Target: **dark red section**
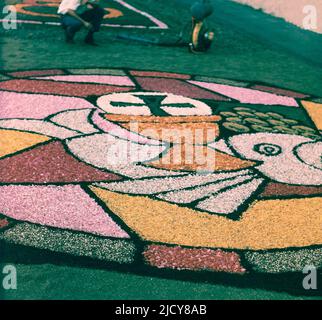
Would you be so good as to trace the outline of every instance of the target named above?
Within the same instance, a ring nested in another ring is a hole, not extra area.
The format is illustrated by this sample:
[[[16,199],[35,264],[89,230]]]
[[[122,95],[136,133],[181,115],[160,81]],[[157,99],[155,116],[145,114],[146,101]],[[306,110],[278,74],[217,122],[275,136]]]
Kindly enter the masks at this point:
[[[201,248],[194,248],[170,247],[163,245],[149,245],[143,254],[147,263],[158,268],[166,268],[182,270],[207,270],[220,272],[239,273],[244,273],[246,270],[241,265],[240,258],[238,254],[234,252],[226,252],[220,249],[216,250]]]
[[[213,93],[209,91],[200,88],[188,83],[175,79],[146,78],[142,77],[137,77],[136,80],[144,90],[161,92],[170,93],[187,97],[199,99],[207,99],[221,101],[229,101],[230,99]]]
[[[58,69],[52,69],[48,70],[41,70],[27,71],[23,71],[8,73],[10,75],[16,77],[24,77],[43,76],[59,75],[63,75],[66,73],[62,70]]]
[[[264,91],[277,94],[280,95],[296,98],[304,98],[308,97],[308,95],[284,89],[280,89],[280,88],[266,86],[260,85],[256,85],[251,87],[253,89]]]
[[[265,198],[277,196],[300,196],[315,195],[322,194],[322,187],[298,186],[282,184],[283,183],[269,183],[265,188],[261,195],[260,194],[260,198]]]
[[[110,181],[120,180],[119,176],[111,173],[107,173],[81,162],[66,152],[61,142],[57,141],[42,145],[16,155],[0,160],[0,182],[5,183],[53,183],[60,182],[64,183],[79,182]]]
[[[16,80],[11,80],[5,81],[0,83],[0,89],[10,90],[12,91],[21,92],[44,93],[83,97],[90,95],[101,95],[114,92],[124,92],[131,91],[132,88],[105,85],[93,84],[74,83],[68,82],[58,82],[46,80],[36,80],[18,79]]]
[[[151,77],[168,78],[179,79],[188,80],[191,78],[190,75],[174,73],[162,72],[144,71],[131,71],[130,73],[135,76],[146,77]]]

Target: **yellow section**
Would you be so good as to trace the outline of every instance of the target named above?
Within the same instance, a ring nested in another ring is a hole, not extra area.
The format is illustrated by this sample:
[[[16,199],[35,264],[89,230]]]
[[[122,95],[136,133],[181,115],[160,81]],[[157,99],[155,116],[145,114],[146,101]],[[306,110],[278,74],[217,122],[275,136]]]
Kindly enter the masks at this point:
[[[0,129],[0,157],[2,157],[13,153],[27,148],[40,143],[50,140],[48,137],[37,134],[27,132],[23,132],[12,130]]]
[[[311,102],[306,101],[302,101],[302,104],[315,124],[318,129],[321,130],[322,130],[322,104]]]
[[[221,216],[208,214],[165,202],[151,199],[147,197],[126,195],[108,191],[95,187],[91,187],[92,191],[105,202],[111,210],[121,218],[124,222],[144,239],[152,241],[190,246],[230,248],[241,249],[267,249],[293,247],[300,247],[318,244],[322,244],[322,198],[318,197],[314,198],[283,200],[275,200],[257,201],[244,213],[241,221],[234,221]]]
[[[108,8],[103,8],[109,13],[107,14],[102,18],[106,19],[117,18],[123,16],[124,14],[120,11],[116,9]]]

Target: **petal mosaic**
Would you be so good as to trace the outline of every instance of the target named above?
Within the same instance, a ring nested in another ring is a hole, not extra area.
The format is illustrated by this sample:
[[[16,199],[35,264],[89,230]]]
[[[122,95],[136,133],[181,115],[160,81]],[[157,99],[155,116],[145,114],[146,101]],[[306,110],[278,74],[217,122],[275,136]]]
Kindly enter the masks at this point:
[[[20,70],[2,73],[0,85],[0,237],[2,242],[49,252],[94,259],[107,262],[128,265],[130,270],[153,270],[159,275],[186,270],[200,274],[204,272],[236,273],[241,277],[264,273],[268,275],[300,272],[306,263],[312,263],[321,268],[322,231],[321,226],[322,182],[321,147],[321,123],[322,108],[319,99],[303,93],[262,83],[186,74],[145,70],[91,68],[85,69]]]

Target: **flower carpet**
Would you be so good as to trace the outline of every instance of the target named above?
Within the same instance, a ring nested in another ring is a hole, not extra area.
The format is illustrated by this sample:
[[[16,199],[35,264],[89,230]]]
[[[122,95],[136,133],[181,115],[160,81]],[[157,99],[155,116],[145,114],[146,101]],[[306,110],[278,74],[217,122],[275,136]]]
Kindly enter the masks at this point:
[[[102,26],[108,27],[135,28],[143,29],[147,28],[156,29],[168,29],[167,25],[150,14],[135,7],[128,1],[118,0],[101,0],[100,5],[105,9],[106,13]],[[2,19],[0,15],[0,21],[7,21],[9,17],[7,17],[8,13],[15,12],[16,16],[16,21],[21,24],[52,25],[60,25],[60,19],[57,13],[58,7],[61,1],[62,0],[46,0],[42,1],[38,0],[23,0],[22,3],[14,4],[16,5],[7,6],[8,10],[1,10],[2,14]],[[10,23],[12,23],[13,16],[10,15]]]
[[[125,265],[134,272],[142,266],[152,270],[187,270],[194,272],[238,274],[242,277],[251,274],[279,274],[301,272],[306,265],[322,266],[322,231],[321,227],[322,185],[322,98],[261,83],[195,75],[138,70],[97,68],[93,69],[57,69],[2,72],[0,80],[0,202],[0,240],[5,243],[38,249],[40,254],[54,252],[106,262],[114,266]]]

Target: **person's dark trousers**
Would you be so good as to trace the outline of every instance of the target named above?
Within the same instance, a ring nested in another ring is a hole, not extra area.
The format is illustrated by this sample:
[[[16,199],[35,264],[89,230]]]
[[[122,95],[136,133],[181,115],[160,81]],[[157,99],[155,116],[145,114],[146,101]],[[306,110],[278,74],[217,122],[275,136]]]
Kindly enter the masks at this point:
[[[93,9],[85,11],[80,15],[82,19],[92,24],[93,28],[89,31],[85,39],[85,42],[90,43],[91,43],[95,40],[93,40],[93,35],[94,33],[99,31],[103,18],[105,14],[105,10],[103,9],[99,6],[95,4],[92,5]]]
[[[86,21],[92,24],[92,29],[88,31],[88,33],[85,39],[85,42],[90,43],[94,43],[93,34],[99,31],[105,12],[100,6],[96,5],[92,5],[92,9],[86,10],[79,16]],[[67,14],[62,16],[62,22],[61,20],[62,25],[65,30],[66,34],[66,41],[71,43],[76,32],[80,30],[83,24],[77,19]]]

